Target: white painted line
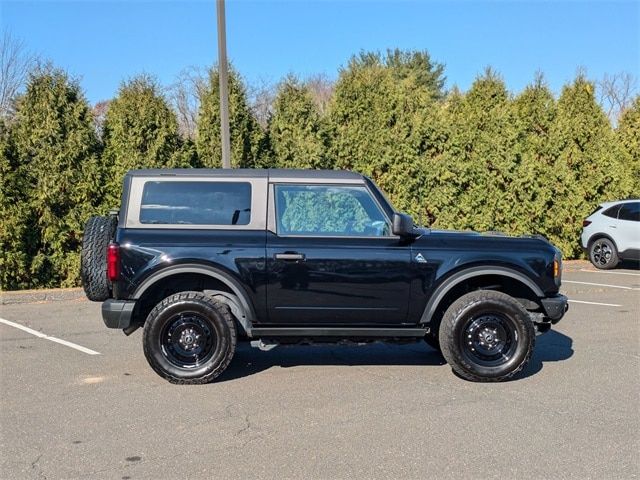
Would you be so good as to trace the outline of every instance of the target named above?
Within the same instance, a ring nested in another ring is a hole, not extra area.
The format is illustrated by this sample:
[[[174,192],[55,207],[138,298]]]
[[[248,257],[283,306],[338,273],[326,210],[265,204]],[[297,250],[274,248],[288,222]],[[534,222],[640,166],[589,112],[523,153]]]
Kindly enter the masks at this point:
[[[588,269],[580,269],[580,271],[585,272],[594,273],[615,274],[619,275],[640,276],[640,273],[623,272],[611,271],[596,270]]]
[[[608,306],[613,307],[622,307],[622,305],[617,304],[613,304],[594,302],[585,301],[573,300],[567,300],[571,303],[576,303],[592,305]]]
[[[640,289],[631,287],[614,285],[607,284],[603,284],[587,282],[574,281],[564,280],[563,278],[562,283],[568,283],[579,284],[597,286],[607,287],[612,288],[616,288],[630,290],[640,290]]]
[[[17,328],[30,334],[43,339],[49,340],[53,342],[58,343],[77,350],[90,355],[100,355],[100,353],[96,351],[87,348],[68,341],[64,340],[51,336],[47,335],[43,333],[22,325],[2,318],[0,318],[0,323]]]

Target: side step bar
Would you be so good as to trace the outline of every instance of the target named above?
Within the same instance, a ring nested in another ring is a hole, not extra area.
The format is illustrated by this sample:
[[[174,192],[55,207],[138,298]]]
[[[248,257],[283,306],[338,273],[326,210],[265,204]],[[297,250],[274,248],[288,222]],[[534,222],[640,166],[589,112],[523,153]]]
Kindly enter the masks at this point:
[[[284,327],[280,328],[253,328],[250,336],[254,338],[269,337],[355,337],[361,338],[382,337],[408,337],[419,338],[423,337],[429,332],[429,328],[321,328],[317,328]]]

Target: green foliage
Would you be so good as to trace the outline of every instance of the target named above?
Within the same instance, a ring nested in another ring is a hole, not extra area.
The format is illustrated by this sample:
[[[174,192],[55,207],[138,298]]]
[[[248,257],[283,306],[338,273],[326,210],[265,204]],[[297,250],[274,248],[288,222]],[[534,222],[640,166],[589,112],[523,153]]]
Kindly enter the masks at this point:
[[[418,86],[429,91],[434,98],[444,98],[444,86],[446,79],[444,75],[444,65],[433,61],[427,51],[406,51],[397,49],[388,49],[385,55],[375,52],[363,52],[351,58],[348,69],[355,70],[361,68],[384,67],[392,74],[393,78],[399,81],[409,78]]]
[[[513,203],[513,192],[510,187],[517,167],[515,152],[516,131],[514,127],[514,116],[510,98],[503,81],[492,70],[487,70],[484,75],[476,79],[468,93],[462,98],[455,97],[443,113],[450,130],[434,169],[427,163],[427,182],[432,190],[428,196],[438,208],[431,207],[430,216],[435,218],[434,226],[443,228],[470,229],[482,231],[510,230],[510,219],[508,214]],[[438,188],[445,188],[446,195],[439,195]]]
[[[173,167],[189,167],[195,161],[193,147],[190,143],[184,144],[179,135],[176,117],[160,92],[160,88],[153,79],[145,75],[141,75],[130,80],[121,86],[117,96],[110,104],[105,118],[103,134],[104,150],[102,161],[105,171],[105,212],[119,206],[121,193],[123,176],[129,169]]]
[[[633,183],[631,189],[630,196],[636,198],[640,198],[640,95],[635,98],[631,107],[624,112],[619,123],[617,133],[617,139],[625,156],[624,162],[628,169]]]
[[[33,255],[28,227],[34,220],[26,201],[24,179],[18,172],[18,165],[13,136],[13,128],[0,118],[0,210],[2,214],[0,221],[0,289],[12,289],[27,288],[30,284],[29,267],[30,259]]]
[[[313,169],[330,167],[327,157],[328,137],[327,128],[309,91],[293,77],[289,77],[279,86],[274,105],[274,110],[268,126],[270,144],[273,154],[273,164],[280,168],[309,168]]]
[[[615,131],[595,98],[593,84],[580,75],[555,98],[540,75],[522,92],[512,97],[501,78],[489,68],[465,93],[454,88],[444,93],[444,66],[432,61],[427,52],[390,50],[384,54],[364,52],[354,56],[339,74],[327,112],[321,114],[307,86],[290,76],[279,85],[265,134],[261,129],[247,101],[246,90],[238,73],[232,70],[229,77],[232,165],[238,167],[335,168],[355,170],[371,177],[388,194],[397,209],[412,214],[417,221],[448,229],[500,230],[512,234],[539,233],[547,236],[569,259],[580,255],[578,243],[582,219],[602,201],[640,195],[640,97],[624,112]],[[200,92],[199,120],[195,142],[180,137],[176,118],[156,81],[144,75],[123,83],[116,99],[111,101],[102,128],[98,128],[79,86],[61,71],[49,67],[33,72],[11,123],[0,122],[0,287],[4,289],[77,285],[80,243],[84,224],[89,216],[119,206],[122,177],[129,168],[221,166],[219,91],[217,70],[213,69]],[[283,220],[292,231],[338,232],[347,229],[358,232],[379,227],[355,197],[331,192],[320,196],[309,190],[285,194],[289,206]],[[96,138],[96,128],[103,132],[104,145]]]
[[[98,146],[90,110],[76,82],[71,81],[65,73],[51,68],[30,74],[26,92],[18,103],[18,109],[13,130],[16,156],[15,173],[19,181],[16,192],[23,196],[18,215],[19,221],[26,225],[22,242],[28,243],[30,250],[27,254],[29,265],[27,274],[31,277],[29,284],[43,286],[68,286],[76,284],[79,276],[79,250],[84,222],[95,210],[100,201],[101,174],[97,160]],[[16,278],[15,282],[26,283]]]
[[[229,93],[229,122],[231,145],[231,166],[236,167],[259,167],[264,165],[268,162],[266,138],[259,126],[249,107],[245,88],[240,77],[233,69],[229,69],[228,85]],[[196,140],[197,152],[201,166],[209,168],[221,168],[220,103],[218,69],[211,69],[207,87],[201,95]]]
[[[562,184],[558,183],[555,202],[549,210],[550,219],[554,222],[553,229],[559,246],[569,258],[580,254],[580,248],[577,241],[581,230],[581,221],[592,212],[595,206],[602,201],[624,198],[630,193],[632,186],[628,168],[624,163],[620,146],[616,143],[614,133],[606,116],[595,98],[594,85],[579,74],[572,84],[565,86],[558,101],[558,112],[551,136],[552,142],[557,143],[559,151],[555,166],[565,172]]]
[[[336,84],[333,101],[330,107],[330,117],[332,141],[331,152],[335,168],[356,170],[373,178],[391,198],[398,208],[416,214],[421,210],[419,193],[424,186],[424,171],[421,167],[420,156],[424,149],[430,148],[430,142],[434,134],[431,121],[432,112],[438,108],[433,98],[435,93],[428,87],[417,82],[416,75],[407,75],[380,61],[374,61],[377,57],[367,57],[364,61],[362,55],[350,62],[349,67],[342,71]]]

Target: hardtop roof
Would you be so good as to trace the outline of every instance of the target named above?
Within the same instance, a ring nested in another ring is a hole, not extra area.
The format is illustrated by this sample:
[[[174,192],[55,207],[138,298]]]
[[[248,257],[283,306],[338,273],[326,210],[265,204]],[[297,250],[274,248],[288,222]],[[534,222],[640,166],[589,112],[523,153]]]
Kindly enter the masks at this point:
[[[227,177],[250,178],[267,178],[274,181],[298,179],[302,180],[306,179],[323,180],[344,180],[363,181],[364,177],[360,174],[355,172],[340,170],[321,170],[299,169],[216,169],[194,168],[186,168],[184,169],[141,169],[128,171],[127,175],[135,177],[165,176],[170,177],[180,176],[197,177]]]

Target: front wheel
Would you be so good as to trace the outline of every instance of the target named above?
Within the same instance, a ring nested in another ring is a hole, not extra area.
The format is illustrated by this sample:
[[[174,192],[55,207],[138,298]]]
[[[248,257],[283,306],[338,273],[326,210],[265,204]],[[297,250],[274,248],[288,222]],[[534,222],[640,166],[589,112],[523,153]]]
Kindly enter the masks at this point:
[[[509,379],[523,369],[530,359],[535,341],[534,327],[527,312],[515,299],[501,292],[486,290],[482,290],[469,293],[461,297],[452,304],[445,313],[440,327],[439,338],[443,356],[458,375],[468,380],[482,382],[495,382]]]
[[[227,306],[200,292],[182,292],[166,298],[151,311],[144,325],[143,342],[144,353],[150,365],[158,374],[172,383],[183,384],[199,384],[211,382],[226,369],[234,354],[237,336],[234,322]]]

